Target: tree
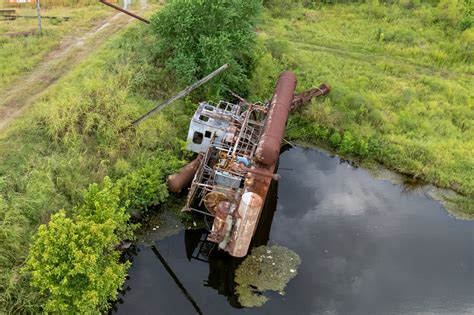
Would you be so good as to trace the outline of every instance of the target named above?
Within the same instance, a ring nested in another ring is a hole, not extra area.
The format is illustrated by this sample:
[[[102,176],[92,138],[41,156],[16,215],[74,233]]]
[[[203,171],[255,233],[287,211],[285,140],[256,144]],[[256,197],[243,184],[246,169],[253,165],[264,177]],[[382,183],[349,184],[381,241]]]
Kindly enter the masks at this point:
[[[217,0],[213,1],[201,0],[172,0],[160,11],[151,17],[151,23],[155,32],[162,40],[160,49],[166,68],[174,73],[181,84],[189,84],[214,70],[226,62],[230,65],[230,69],[213,81],[218,83],[221,88],[227,86],[242,92],[252,67],[252,58],[256,35],[255,28],[262,5],[260,0]]]

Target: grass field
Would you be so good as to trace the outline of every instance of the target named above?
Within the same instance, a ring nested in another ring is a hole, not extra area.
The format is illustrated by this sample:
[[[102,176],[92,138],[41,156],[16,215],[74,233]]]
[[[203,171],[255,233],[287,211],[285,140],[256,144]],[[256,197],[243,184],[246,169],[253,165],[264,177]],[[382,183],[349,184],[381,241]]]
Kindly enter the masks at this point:
[[[465,195],[463,211],[472,215],[472,197],[474,189],[474,129],[472,47],[472,27],[461,30],[450,21],[434,22],[440,14],[438,9],[424,6],[409,9],[397,6],[376,6],[347,4],[325,6],[315,9],[297,7],[278,14],[266,10],[259,33],[260,47],[258,63],[249,84],[250,99],[270,98],[278,73],[284,69],[295,70],[299,80],[298,91],[327,82],[334,88],[329,97],[314,102],[308,107],[290,117],[287,135],[290,139],[331,148],[340,154],[367,164],[381,163],[387,167],[444,187],[450,187]],[[180,164],[186,153],[182,151],[189,121],[196,104],[189,99],[178,102],[134,131],[122,133],[123,127],[158,101],[172,94],[178,87],[163,71],[155,49],[157,40],[146,25],[135,24],[112,38],[105,46],[77,66],[75,70],[60,80],[0,135],[0,313],[39,313],[45,298],[28,285],[28,277],[20,272],[28,253],[29,246],[38,226],[49,221],[51,215],[61,209],[69,210],[84,200],[82,190],[92,183],[101,182],[107,174],[115,182],[125,179],[142,200],[138,205],[147,206],[148,195],[153,197],[156,180],[152,181],[147,177],[156,164],[170,161],[170,167],[159,174],[159,181]],[[10,72],[4,85],[31,68],[22,68],[21,62],[11,59],[7,66],[16,64],[19,70]],[[42,52],[44,56],[69,29],[58,30],[50,46]],[[22,54],[25,46],[20,43],[7,49]],[[33,43],[33,51],[43,50],[43,46]]]
[[[391,169],[439,186],[453,189],[467,197],[461,203],[461,211],[474,215],[474,124],[473,73],[474,31],[472,27],[461,28],[453,21],[443,15],[443,9],[424,6],[407,9],[401,6],[379,6],[344,4],[320,7],[316,9],[295,8],[278,17],[267,14],[259,33],[264,46],[264,54],[251,85],[255,98],[269,95],[273,80],[281,69],[294,69],[299,80],[298,89],[303,90],[324,82],[332,85],[332,91],[326,99],[314,103],[290,118],[288,133],[290,139],[327,146],[344,156],[367,163],[380,163]]]
[[[66,16],[70,17],[70,21],[64,21],[48,19],[43,19],[42,23],[43,29],[43,36],[35,35],[10,38],[4,34],[31,31],[37,29],[37,20],[28,18],[18,18],[12,21],[0,21],[0,91],[11,83],[16,79],[35,68],[45,57],[52,50],[60,46],[63,41],[70,40],[91,28],[91,26],[97,24],[106,17],[114,13],[111,9],[100,4],[96,4],[88,6],[74,8],[66,7],[53,7],[42,10],[42,15],[47,16]],[[33,7],[24,7],[18,8],[13,8],[18,15],[35,16],[37,12]]]

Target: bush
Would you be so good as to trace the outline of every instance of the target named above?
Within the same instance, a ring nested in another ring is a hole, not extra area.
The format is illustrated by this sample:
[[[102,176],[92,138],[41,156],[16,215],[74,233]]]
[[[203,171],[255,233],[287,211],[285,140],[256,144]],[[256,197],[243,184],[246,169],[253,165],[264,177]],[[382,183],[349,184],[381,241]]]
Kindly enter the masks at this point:
[[[216,86],[219,93],[223,88],[229,87],[245,94],[244,88],[247,77],[251,70],[253,63],[252,58],[256,35],[255,28],[261,7],[261,1],[255,0],[244,1],[233,0],[200,1],[172,0],[163,9],[151,17],[152,28],[162,41],[160,47],[166,68],[173,73],[180,84],[189,84],[206,75],[225,63],[229,63],[230,69],[211,82],[212,86]]]
[[[332,146],[338,148],[341,142],[341,137],[339,133],[340,132],[335,131],[331,136],[329,139],[330,142]]]
[[[354,151],[355,142],[352,135],[349,131],[345,131],[340,146],[339,150],[341,154],[345,155],[348,154],[352,154]]]
[[[443,23],[447,26],[452,27],[462,27],[466,20],[465,20],[468,15],[464,15],[469,13],[468,8],[469,4],[465,3],[461,0],[440,0],[437,7],[438,11],[435,20],[435,22]]]
[[[169,195],[165,180],[166,176],[172,173],[184,164],[176,158],[170,157],[170,159],[156,159],[148,162],[143,167],[128,174],[117,181],[117,188],[119,189],[122,200],[127,201],[129,209],[138,209],[145,211],[151,206],[155,206],[165,201]]]
[[[113,188],[111,181],[106,177],[103,187],[93,184],[84,194],[84,204],[73,209],[71,217],[66,216],[66,212],[62,210],[52,216],[49,224],[40,226],[33,245],[31,246],[29,256],[25,270],[31,272],[32,279],[31,284],[47,296],[47,300],[44,310],[49,313],[90,313],[108,310],[110,300],[115,299],[118,290],[123,284],[129,263],[119,264],[119,252],[115,250],[116,245],[123,239],[132,238],[133,226],[128,225],[129,216],[123,207],[119,207],[119,191]]]

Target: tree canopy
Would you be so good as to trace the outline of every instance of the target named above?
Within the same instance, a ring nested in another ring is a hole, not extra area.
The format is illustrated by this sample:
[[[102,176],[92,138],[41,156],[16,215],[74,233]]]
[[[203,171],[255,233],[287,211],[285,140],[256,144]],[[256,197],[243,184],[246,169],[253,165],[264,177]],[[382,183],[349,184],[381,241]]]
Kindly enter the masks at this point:
[[[189,84],[214,70],[223,64],[228,63],[231,68],[212,82],[221,83],[221,86],[230,87],[241,92],[245,89],[246,80],[252,67],[252,57],[256,36],[255,29],[263,1],[257,0],[242,1],[238,0],[227,0],[205,1],[172,0],[151,18],[152,27],[157,35],[161,38],[160,50],[166,68],[176,75],[178,82],[182,84]]]

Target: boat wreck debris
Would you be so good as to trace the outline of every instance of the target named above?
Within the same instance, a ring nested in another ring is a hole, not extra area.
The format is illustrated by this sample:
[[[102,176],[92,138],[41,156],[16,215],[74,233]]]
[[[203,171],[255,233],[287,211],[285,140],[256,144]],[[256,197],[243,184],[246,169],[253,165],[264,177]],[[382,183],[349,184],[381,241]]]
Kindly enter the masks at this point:
[[[329,93],[330,87],[324,84],[319,87],[304,92],[295,96],[296,76],[291,72],[284,72],[279,78],[271,102],[248,103],[241,98],[238,104],[221,101],[216,104],[209,102],[200,103],[190,123],[187,140],[187,149],[198,154],[196,158],[177,173],[168,178],[168,187],[171,192],[179,192],[190,185],[187,201],[182,211],[199,213],[213,218],[213,224],[207,239],[212,242],[217,243],[219,248],[236,257],[246,256],[258,223],[271,181],[281,178],[275,173],[289,112],[296,110],[316,97]]]

